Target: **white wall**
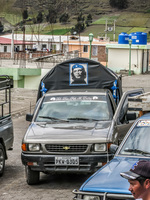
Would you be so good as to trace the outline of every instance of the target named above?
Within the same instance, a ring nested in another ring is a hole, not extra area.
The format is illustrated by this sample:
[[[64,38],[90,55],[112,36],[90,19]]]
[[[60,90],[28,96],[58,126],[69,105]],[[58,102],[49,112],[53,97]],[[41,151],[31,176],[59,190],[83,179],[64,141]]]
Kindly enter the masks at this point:
[[[25,76],[24,81],[24,88],[29,89],[38,89],[40,81],[43,77],[43,76],[47,74],[48,71],[49,73],[50,69],[41,69],[41,76]]]
[[[120,72],[120,70],[129,70],[129,49],[120,49],[114,48],[116,49],[110,48],[108,50],[108,67],[114,71],[116,72]],[[142,71],[142,49],[132,49],[131,52],[131,70],[133,70],[135,74],[140,74]]]

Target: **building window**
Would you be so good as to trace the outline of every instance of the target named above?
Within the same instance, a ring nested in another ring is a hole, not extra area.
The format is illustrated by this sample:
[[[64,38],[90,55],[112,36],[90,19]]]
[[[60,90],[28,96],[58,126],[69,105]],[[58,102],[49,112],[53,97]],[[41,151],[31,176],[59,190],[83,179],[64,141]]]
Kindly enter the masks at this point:
[[[54,43],[52,46],[52,50],[56,50],[56,45]]]
[[[46,44],[42,44],[42,50],[46,50],[47,49],[47,45]]]
[[[92,54],[93,56],[97,56],[98,52],[98,47],[96,46],[92,46]]]
[[[4,46],[4,52],[7,52],[7,46]]]
[[[83,47],[83,52],[86,53],[88,52],[88,47],[89,46],[85,45]]]

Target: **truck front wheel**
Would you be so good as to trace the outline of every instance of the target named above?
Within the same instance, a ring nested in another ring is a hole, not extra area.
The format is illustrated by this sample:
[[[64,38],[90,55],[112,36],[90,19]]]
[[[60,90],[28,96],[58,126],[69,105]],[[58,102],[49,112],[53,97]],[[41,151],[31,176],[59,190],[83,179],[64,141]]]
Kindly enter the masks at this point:
[[[5,162],[5,152],[4,148],[2,144],[0,144],[0,176],[2,176],[4,172]]]
[[[29,166],[25,166],[26,180],[28,184],[29,185],[33,185],[38,183],[39,181],[39,176],[40,178],[39,174],[40,175],[39,173],[41,172],[31,170]]]

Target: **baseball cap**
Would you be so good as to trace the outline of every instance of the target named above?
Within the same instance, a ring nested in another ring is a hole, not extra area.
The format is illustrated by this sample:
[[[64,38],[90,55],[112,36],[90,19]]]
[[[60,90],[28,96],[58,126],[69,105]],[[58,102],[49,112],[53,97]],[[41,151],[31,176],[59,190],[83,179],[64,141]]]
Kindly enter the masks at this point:
[[[76,68],[80,68],[83,69],[84,67],[83,66],[79,64],[76,64],[72,66],[72,70]]]
[[[141,160],[133,164],[132,168],[129,171],[120,173],[120,174],[123,178],[130,179],[134,180],[140,177],[149,178],[150,178],[150,161],[146,160]]]

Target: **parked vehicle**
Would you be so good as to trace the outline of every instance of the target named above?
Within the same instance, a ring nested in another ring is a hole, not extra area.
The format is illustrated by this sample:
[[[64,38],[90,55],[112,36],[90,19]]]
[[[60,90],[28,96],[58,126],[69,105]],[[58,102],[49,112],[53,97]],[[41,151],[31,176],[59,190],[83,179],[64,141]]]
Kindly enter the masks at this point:
[[[10,77],[9,77],[5,75],[0,75],[0,176],[2,176],[4,172],[5,165],[5,161],[8,157],[7,156],[7,150],[12,150],[13,144],[13,125],[11,117],[11,91],[12,83]]]
[[[89,200],[95,200],[110,199],[108,200],[117,199],[134,199],[131,193],[128,189],[129,185],[128,181],[120,176],[120,173],[123,172],[128,171],[132,166],[135,163],[139,160],[146,160],[146,159],[150,160],[150,144],[149,146],[150,138],[150,113],[148,113],[139,118],[133,125],[128,132],[126,136],[119,147],[113,159],[103,167],[100,169],[87,180],[82,185],[79,190],[74,190],[73,192],[75,195],[74,200],[80,200],[84,199]],[[110,146],[110,151],[113,151],[118,147],[115,145]]]
[[[27,184],[36,184],[39,180],[39,172],[50,173],[67,173],[71,172],[78,173],[89,173],[94,172],[109,161],[114,156],[109,150],[111,143],[119,144],[132,124],[134,120],[138,117],[135,112],[130,112],[127,105],[128,97],[143,93],[142,89],[135,90],[126,92],[121,96],[121,87],[113,84],[116,79],[119,83],[119,78],[115,74],[98,63],[87,59],[74,59],[70,61],[67,61],[57,66],[41,80],[42,89],[39,89],[39,93],[50,90],[43,96],[38,95],[37,105],[33,114],[28,114],[26,119],[31,122],[31,123],[22,141],[22,162],[25,166]],[[88,69],[85,70],[92,76],[85,77],[89,85],[85,82],[78,85],[74,84],[69,86],[70,79],[66,82],[66,74],[70,72],[70,65],[75,68],[81,68],[87,66],[88,63]],[[116,93],[110,89],[108,89],[115,86],[117,97],[113,94]],[[59,83],[56,82],[59,76]],[[99,84],[99,88],[95,87]],[[98,79],[100,75],[101,80]]]

